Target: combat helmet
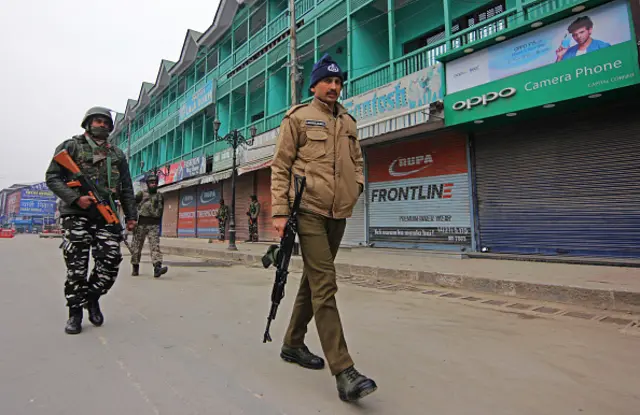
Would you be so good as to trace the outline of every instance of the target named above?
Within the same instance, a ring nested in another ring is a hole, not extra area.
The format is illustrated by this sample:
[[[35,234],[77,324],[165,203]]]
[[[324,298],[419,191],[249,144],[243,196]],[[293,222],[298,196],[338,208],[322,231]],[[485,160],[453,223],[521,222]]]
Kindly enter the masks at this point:
[[[114,122],[110,111],[108,108],[96,106],[91,108],[86,112],[82,121],[81,126],[83,129],[87,130],[89,125],[90,119],[94,116],[98,116],[98,115],[106,117],[110,120],[110,131],[113,131],[114,127]]]

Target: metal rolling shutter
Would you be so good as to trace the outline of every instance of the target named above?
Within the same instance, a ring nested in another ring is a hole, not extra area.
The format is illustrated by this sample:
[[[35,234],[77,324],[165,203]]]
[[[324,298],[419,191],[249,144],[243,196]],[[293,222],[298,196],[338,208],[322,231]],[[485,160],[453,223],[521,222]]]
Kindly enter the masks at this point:
[[[249,238],[248,223],[248,217],[246,214],[249,204],[249,197],[254,193],[253,182],[254,175],[253,172],[236,177],[236,208],[235,212],[236,232],[236,242],[238,243],[243,242]],[[228,180],[229,186],[231,189],[231,180]]]
[[[162,236],[167,237],[177,237],[178,212],[179,202],[179,191],[172,191],[164,194],[165,201],[162,222]]]
[[[477,134],[475,140],[476,177],[478,198],[479,248],[488,247],[490,252],[625,257],[640,257],[640,169],[637,164],[640,154],[640,118],[628,111],[600,111],[580,116],[572,114],[530,122],[488,133]]]
[[[360,245],[360,244],[364,245],[366,241],[365,222],[365,201],[366,189],[360,196],[353,210],[351,217],[347,219],[345,233],[341,244],[347,246]]]
[[[441,133],[419,138],[407,138],[399,142],[367,148],[367,196],[368,242],[380,246],[394,244],[416,248],[425,248],[448,245],[446,249],[466,249],[470,244],[470,200],[466,137],[456,133]]]

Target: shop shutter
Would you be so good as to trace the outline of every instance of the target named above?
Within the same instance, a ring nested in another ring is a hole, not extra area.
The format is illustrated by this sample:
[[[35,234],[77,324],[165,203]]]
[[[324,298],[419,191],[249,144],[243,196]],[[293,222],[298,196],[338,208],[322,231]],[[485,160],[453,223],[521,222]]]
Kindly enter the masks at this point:
[[[178,208],[179,206],[179,191],[174,191],[172,192],[168,192],[163,195],[165,200],[162,222],[162,237],[177,237]]]
[[[271,189],[271,172],[270,168],[257,171],[256,180],[257,178],[257,195],[259,203],[260,203],[261,211],[258,221],[259,227],[259,240],[264,241],[279,242],[280,239],[277,232],[273,227],[272,216]]]
[[[466,137],[455,133],[441,133],[436,135],[407,138],[394,143],[367,148],[368,183],[367,187],[368,205],[368,242],[379,246],[399,244],[404,247],[425,248],[441,247],[445,244],[452,249],[467,249],[471,242],[469,177],[467,158]]]
[[[600,110],[582,115],[570,114],[524,123],[475,136],[475,161],[477,188],[479,247],[497,253],[558,254],[623,257],[640,257],[640,169],[637,164],[640,154],[640,118],[631,111]]]
[[[342,245],[349,246],[365,245],[366,241],[365,222],[365,200],[366,190],[360,196],[353,210],[352,216],[347,219],[345,233],[342,240]]]

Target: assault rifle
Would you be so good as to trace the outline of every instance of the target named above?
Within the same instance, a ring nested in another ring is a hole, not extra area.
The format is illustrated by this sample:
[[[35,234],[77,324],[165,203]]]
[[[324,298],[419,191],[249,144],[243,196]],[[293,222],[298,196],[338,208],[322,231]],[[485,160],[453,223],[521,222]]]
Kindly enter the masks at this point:
[[[119,234],[130,252],[132,252],[128,242],[123,234],[124,229],[117,215],[113,210],[108,201],[100,197],[99,193],[95,187],[82,173],[79,167],[66,150],[62,150],[54,156],[54,160],[72,174],[73,180],[66,183],[69,188],[79,188],[84,194],[88,196],[95,205],[98,211],[105,220],[107,224],[119,226]]]
[[[306,182],[306,177],[294,176],[295,198],[284,232],[279,245],[272,245],[268,248],[267,252],[262,258],[262,263],[265,269],[275,263],[276,270],[276,274],[271,296],[272,303],[267,320],[267,324],[264,336],[263,343],[272,341],[269,332],[271,321],[275,319],[278,306],[284,297],[284,289],[287,281],[289,264],[298,228],[297,218],[299,208]]]

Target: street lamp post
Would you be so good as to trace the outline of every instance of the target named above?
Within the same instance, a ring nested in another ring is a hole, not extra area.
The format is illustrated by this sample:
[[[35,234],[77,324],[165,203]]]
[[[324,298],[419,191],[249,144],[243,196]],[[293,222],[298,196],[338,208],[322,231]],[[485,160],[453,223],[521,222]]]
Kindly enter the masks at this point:
[[[237,148],[241,145],[252,145],[257,131],[256,126],[251,126],[250,129],[251,138],[247,139],[236,129],[233,130],[228,134],[222,138],[220,140],[225,141],[230,144],[233,150],[232,163],[232,194],[230,216],[229,239],[229,243],[228,250],[237,251],[236,241],[235,214],[236,177],[236,160]],[[218,133],[221,123],[217,118],[214,122],[215,140],[219,139]]]

